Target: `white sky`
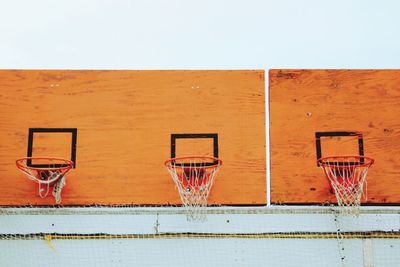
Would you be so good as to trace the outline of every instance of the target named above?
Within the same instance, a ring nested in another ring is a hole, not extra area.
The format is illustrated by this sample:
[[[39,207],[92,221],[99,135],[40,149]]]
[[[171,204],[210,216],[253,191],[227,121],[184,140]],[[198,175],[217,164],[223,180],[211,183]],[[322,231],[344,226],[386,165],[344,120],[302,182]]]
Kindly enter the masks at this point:
[[[140,1],[114,0],[103,1],[85,0],[25,0],[0,0],[0,68],[121,69],[251,69],[288,68],[400,68],[400,0],[337,0],[333,1],[313,0],[293,1],[285,0],[244,0],[240,1],[230,0],[144,0]]]

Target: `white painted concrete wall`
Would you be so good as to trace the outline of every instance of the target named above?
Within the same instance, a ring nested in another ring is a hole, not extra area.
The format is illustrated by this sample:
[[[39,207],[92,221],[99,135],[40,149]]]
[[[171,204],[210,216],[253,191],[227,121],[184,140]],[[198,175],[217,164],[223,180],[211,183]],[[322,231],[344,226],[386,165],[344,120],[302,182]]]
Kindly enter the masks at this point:
[[[400,238],[388,239],[338,239],[334,238],[324,239],[291,238],[285,239],[263,238],[151,238],[95,240],[52,240],[51,245],[45,240],[25,240],[18,237],[14,239],[0,239],[0,266],[182,266],[372,266],[400,266]],[[389,232],[400,232],[400,208],[363,208],[358,216],[341,215],[327,207],[273,207],[263,208],[210,208],[206,222],[188,222],[182,209],[176,208],[63,208],[59,209],[29,208],[0,209],[0,234],[36,234],[40,233],[93,234],[99,233],[116,234],[196,233],[247,233],[256,234],[285,232],[294,234],[310,232],[315,233],[360,232],[380,231]]]

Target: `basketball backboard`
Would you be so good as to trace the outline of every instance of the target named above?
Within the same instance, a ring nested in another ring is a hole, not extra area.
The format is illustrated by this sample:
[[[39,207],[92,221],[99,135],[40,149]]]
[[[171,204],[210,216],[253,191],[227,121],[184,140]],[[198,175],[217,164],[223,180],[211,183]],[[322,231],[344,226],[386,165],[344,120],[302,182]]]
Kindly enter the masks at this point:
[[[220,157],[224,163],[217,176],[209,198],[209,204],[253,205],[266,203],[265,119],[264,71],[100,71],[38,70],[1,70],[0,75],[0,121],[2,128],[0,134],[1,146],[0,161],[3,165],[0,169],[0,205],[53,205],[51,198],[40,199],[31,194],[36,191],[35,185],[24,179],[23,175],[16,170],[15,159],[27,156],[40,157],[60,157],[74,162],[74,168],[68,175],[67,184],[63,190],[63,205],[161,205],[180,204],[179,194],[163,163],[169,158],[195,155]]]
[[[272,203],[299,204],[317,204],[337,202],[328,182],[316,160],[321,157],[346,155],[367,156],[374,158],[376,163],[368,171],[366,196],[362,199],[365,204],[400,204],[400,193],[397,181],[400,174],[400,157],[398,152],[400,148],[398,114],[400,114],[400,71],[396,70],[271,70],[269,86],[270,105],[271,193]]]

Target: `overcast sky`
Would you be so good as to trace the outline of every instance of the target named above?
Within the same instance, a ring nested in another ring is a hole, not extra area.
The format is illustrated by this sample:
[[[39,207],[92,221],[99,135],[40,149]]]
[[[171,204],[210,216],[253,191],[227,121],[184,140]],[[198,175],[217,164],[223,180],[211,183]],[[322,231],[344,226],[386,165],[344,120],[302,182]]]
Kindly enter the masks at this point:
[[[33,1],[9,0],[0,0],[0,68],[81,69],[258,69],[281,68],[400,68],[400,0],[337,0],[333,1],[313,0],[234,1],[210,0],[144,0],[140,1],[116,0],[103,1],[85,0],[37,0]]]

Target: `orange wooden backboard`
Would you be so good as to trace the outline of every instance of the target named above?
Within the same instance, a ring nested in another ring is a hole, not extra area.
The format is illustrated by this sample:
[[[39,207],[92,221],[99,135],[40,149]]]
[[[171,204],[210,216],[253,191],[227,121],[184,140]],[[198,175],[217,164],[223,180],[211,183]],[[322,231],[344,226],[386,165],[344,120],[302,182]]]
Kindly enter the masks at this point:
[[[171,156],[171,136],[183,135],[190,138],[177,138],[175,144],[176,157],[197,154],[213,156],[216,149],[223,164],[217,175],[209,200],[210,204],[250,204],[266,204],[265,115],[264,71],[101,71],[48,70],[1,70],[0,75],[0,125],[0,205],[50,205],[54,203],[53,197],[38,198],[37,184],[25,178],[15,165],[15,160],[30,154],[35,157],[45,156],[60,157],[74,160],[76,165],[67,176],[67,184],[63,191],[63,205],[147,205],[181,204],[179,195],[163,163]]]
[[[271,70],[269,86],[270,112],[271,197],[272,203],[303,204],[337,202],[322,169],[317,167],[317,152],[316,133],[322,133],[320,140],[321,156],[356,155],[360,153],[358,138],[353,135],[347,136],[343,133],[361,133],[363,142],[363,154],[374,158],[375,162],[368,172],[366,194],[362,201],[371,204],[400,204],[400,188],[397,183],[400,176],[400,70]],[[330,136],[331,131],[336,134]]]

